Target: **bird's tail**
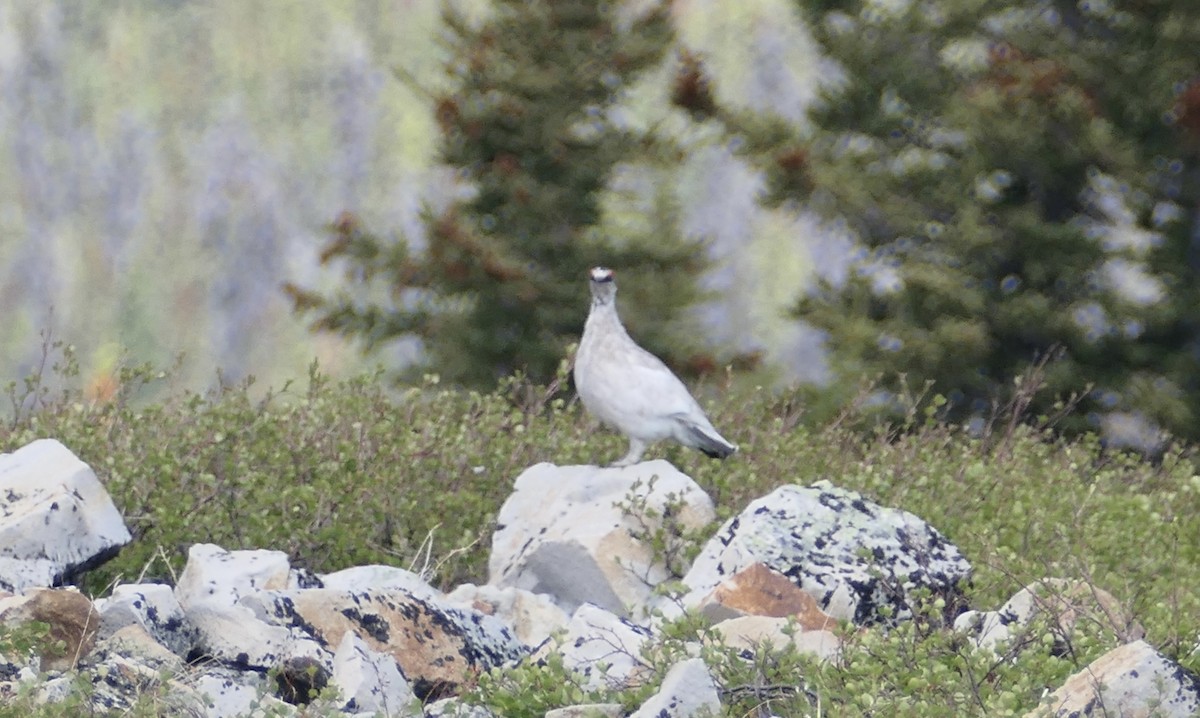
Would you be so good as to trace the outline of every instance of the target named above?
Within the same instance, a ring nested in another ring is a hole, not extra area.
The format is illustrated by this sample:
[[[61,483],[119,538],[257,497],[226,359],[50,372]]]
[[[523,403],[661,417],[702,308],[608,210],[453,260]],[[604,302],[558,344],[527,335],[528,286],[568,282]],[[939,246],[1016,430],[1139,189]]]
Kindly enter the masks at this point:
[[[683,416],[677,417],[686,437],[683,443],[697,449],[710,458],[724,459],[737,451],[738,447],[725,439],[710,425],[703,425]]]

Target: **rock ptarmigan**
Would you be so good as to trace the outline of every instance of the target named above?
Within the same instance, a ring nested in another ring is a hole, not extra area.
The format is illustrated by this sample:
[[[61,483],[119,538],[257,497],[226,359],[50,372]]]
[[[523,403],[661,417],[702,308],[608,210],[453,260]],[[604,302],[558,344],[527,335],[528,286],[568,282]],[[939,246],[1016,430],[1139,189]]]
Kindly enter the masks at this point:
[[[664,439],[672,439],[685,446],[697,449],[712,458],[724,458],[737,451],[737,447],[718,433],[683,383],[661,360],[635,343],[622,325],[615,306],[616,286],[612,270],[598,266],[590,271],[591,306],[575,360],[574,375],[577,391],[586,409],[602,422],[616,429],[629,438],[629,453],[611,465],[618,467],[638,463],[649,443]]]

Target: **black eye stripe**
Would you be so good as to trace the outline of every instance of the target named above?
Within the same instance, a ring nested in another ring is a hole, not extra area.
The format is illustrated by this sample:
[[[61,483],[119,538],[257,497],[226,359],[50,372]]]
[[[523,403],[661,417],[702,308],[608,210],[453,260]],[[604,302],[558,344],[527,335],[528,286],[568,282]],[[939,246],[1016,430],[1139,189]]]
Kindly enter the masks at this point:
[[[590,279],[594,282],[601,283],[614,281],[614,273],[613,271],[603,267],[595,267],[590,272]]]

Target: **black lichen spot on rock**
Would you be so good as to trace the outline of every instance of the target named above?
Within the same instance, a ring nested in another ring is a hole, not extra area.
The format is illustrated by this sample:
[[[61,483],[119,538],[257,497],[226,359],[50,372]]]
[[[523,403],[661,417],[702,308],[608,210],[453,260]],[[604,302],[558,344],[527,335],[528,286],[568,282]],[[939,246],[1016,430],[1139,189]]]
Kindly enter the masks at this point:
[[[375,613],[367,613],[351,608],[341,610],[342,614],[362,628],[365,633],[375,640],[385,644],[389,642],[391,637],[391,627],[387,620]]]

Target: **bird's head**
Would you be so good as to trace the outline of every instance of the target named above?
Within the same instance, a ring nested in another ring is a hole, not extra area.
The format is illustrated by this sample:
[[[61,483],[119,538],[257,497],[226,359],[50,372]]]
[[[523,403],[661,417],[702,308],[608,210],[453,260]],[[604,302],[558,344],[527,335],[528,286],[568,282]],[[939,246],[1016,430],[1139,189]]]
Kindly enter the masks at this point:
[[[594,267],[589,272],[591,294],[593,298],[593,303],[606,304],[612,301],[616,292],[615,273],[610,269],[603,267]]]

